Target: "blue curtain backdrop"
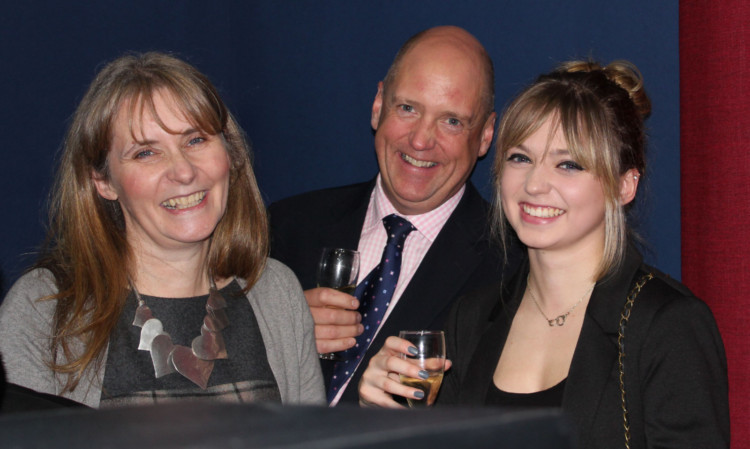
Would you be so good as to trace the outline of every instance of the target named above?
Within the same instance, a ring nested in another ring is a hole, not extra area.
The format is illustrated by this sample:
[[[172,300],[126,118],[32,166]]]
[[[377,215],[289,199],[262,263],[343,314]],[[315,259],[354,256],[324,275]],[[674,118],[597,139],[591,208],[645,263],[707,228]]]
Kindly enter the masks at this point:
[[[647,202],[639,207],[642,216],[640,231],[652,247],[647,259],[678,279],[680,274],[678,14],[678,0],[659,1],[603,2],[597,0],[508,2],[502,1],[284,1],[89,1],[65,2],[33,0],[6,4],[0,17],[0,121],[2,129],[0,248],[0,290],[3,294],[34,258],[34,252],[44,236],[46,198],[69,118],[99,66],[124,52],[154,50],[174,52],[197,66],[215,82],[253,143],[256,173],[265,199],[270,202],[303,191],[370,179],[377,171],[369,122],[370,106],[377,87],[400,44],[415,32],[435,25],[454,24],[468,29],[484,43],[495,62],[497,90],[496,107],[499,111],[523,85],[565,59],[594,57],[603,61],[626,58],[640,66],[655,107],[649,124],[650,144]],[[493,151],[478,166],[472,179],[486,197],[490,197],[489,172]]]

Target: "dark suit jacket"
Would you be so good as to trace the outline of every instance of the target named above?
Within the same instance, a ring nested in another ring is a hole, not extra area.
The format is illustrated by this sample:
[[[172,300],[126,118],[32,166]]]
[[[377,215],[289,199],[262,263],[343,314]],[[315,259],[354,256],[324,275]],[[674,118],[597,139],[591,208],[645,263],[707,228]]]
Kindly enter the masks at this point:
[[[463,294],[489,282],[493,282],[501,277],[503,257],[499,245],[492,244],[488,233],[489,206],[472,185],[468,184],[463,197],[427,253],[401,297],[364,357],[342,397],[341,402],[358,402],[357,386],[362,373],[372,357],[383,345],[386,338],[404,329],[442,329],[454,300]],[[376,183],[371,182],[307,193],[274,203],[269,209],[271,225],[271,256],[288,265],[297,275],[304,289],[314,288],[317,265],[323,247],[357,248],[371,193]],[[327,384],[331,375],[332,363],[322,361],[324,375]],[[518,257],[516,249],[509,253],[510,266],[514,267]]]
[[[645,285],[636,299],[625,333],[625,379],[632,438],[631,448],[662,447],[685,448],[726,448],[729,444],[728,390],[725,353],[721,338],[709,308],[684,286],[643,263],[636,250],[630,247],[623,268],[615,275],[596,285],[588,306],[565,386],[562,407],[570,419],[577,434],[580,448],[624,447],[623,419],[620,399],[617,338],[621,312],[632,286],[645,273],[651,272],[656,276]],[[496,284],[460,300],[451,314],[447,328],[448,356],[455,364],[447,374],[438,400],[439,404],[484,404],[495,370],[512,322],[526,287],[529,262],[525,261],[506,288]],[[540,317],[540,327],[546,325]]]

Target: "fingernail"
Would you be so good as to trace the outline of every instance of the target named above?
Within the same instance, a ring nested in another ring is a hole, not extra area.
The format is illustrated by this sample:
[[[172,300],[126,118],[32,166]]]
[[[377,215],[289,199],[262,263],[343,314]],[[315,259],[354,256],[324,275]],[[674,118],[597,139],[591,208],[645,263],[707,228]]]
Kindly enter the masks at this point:
[[[358,334],[362,334],[364,331],[364,327],[361,323],[358,327]]]
[[[419,377],[422,379],[428,379],[429,375],[429,373],[425,370],[421,370],[419,373]]]
[[[352,308],[352,310],[354,310],[358,309],[359,305],[357,300],[352,300],[351,304]]]
[[[415,356],[418,355],[419,352],[417,348],[413,346],[409,346],[411,347],[408,347],[408,351],[411,355]]]
[[[360,315],[358,312],[357,317],[357,323],[361,323],[362,319],[361,313]]]
[[[414,397],[417,399],[423,399],[425,395],[424,391],[419,390],[414,393]]]

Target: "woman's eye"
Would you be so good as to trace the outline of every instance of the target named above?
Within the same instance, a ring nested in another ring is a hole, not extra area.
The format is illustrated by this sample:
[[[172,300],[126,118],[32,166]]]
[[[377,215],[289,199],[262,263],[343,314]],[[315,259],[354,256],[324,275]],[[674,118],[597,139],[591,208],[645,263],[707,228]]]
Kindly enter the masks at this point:
[[[141,159],[146,158],[155,154],[153,150],[149,149],[145,149],[139,151],[135,153],[134,158],[135,159]]]
[[[558,167],[567,170],[584,171],[584,168],[579,164],[573,161],[565,161],[558,164]]]
[[[530,162],[530,159],[525,155],[518,153],[510,153],[506,160],[509,162],[513,162],[522,163]]]
[[[188,143],[190,146],[196,145],[202,143],[206,141],[206,138],[202,137],[195,137],[191,139],[190,140]]]

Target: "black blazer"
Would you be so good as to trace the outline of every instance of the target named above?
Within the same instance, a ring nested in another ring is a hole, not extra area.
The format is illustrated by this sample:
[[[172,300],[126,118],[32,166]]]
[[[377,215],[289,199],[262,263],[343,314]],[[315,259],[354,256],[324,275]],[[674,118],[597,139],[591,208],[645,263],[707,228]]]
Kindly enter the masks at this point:
[[[503,266],[501,248],[491,242],[488,231],[489,217],[489,206],[472,185],[468,183],[463,197],[427,253],[401,297],[364,357],[342,397],[341,402],[358,402],[357,386],[362,373],[372,357],[383,345],[386,338],[404,329],[442,329],[453,302],[464,293],[500,278]],[[272,204],[269,209],[271,226],[271,256],[288,265],[297,275],[304,289],[315,288],[315,274],[321,250],[325,247],[357,248],[369,201],[375,182],[371,182],[306,193]],[[332,362],[322,361],[324,376],[327,385],[331,375]],[[509,256],[514,268],[518,257],[515,247]]]
[[[637,251],[630,247],[623,266],[617,274],[596,285],[589,303],[567,378],[562,405],[575,430],[580,448],[624,447],[623,419],[620,399],[617,340],[620,317],[627,296],[635,282],[645,273],[652,272],[655,277],[646,284],[635,301],[625,335],[625,377],[631,433],[631,448],[671,447],[676,448],[727,448],[729,444],[728,384],[724,347],[711,311],[683,285],[643,263]],[[526,287],[529,261],[524,261],[515,276],[505,287],[494,285],[461,299],[453,310],[447,327],[448,355],[455,364],[447,374],[438,400],[439,404],[484,404],[513,319]]]

